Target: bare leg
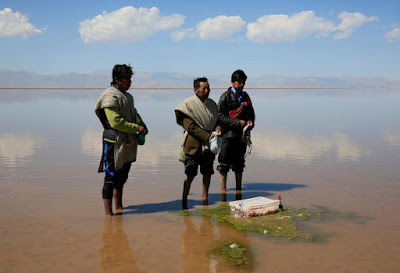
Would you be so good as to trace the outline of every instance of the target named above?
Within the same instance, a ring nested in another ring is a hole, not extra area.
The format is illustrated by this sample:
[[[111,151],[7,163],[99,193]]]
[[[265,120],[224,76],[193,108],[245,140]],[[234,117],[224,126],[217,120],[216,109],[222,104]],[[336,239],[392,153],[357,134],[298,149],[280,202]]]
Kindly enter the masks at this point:
[[[103,199],[104,206],[105,212],[106,215],[108,216],[112,216],[114,215],[112,211],[112,199]]]
[[[236,200],[241,200],[242,198],[242,172],[235,172],[236,186]]]
[[[224,202],[228,201],[227,200],[227,198],[226,193],[221,193],[221,200],[219,201]]]
[[[182,202],[183,206],[185,204],[187,208],[187,198],[190,191],[191,184],[194,178],[195,177],[189,176],[187,176],[184,182],[183,192],[182,197]]]
[[[227,177],[227,173],[220,173],[221,187],[221,193],[225,194],[227,190],[226,191]]]
[[[202,197],[203,203],[204,205],[208,205],[208,193],[211,179],[211,175],[203,175],[203,192]]]
[[[114,202],[116,210],[123,210],[122,200],[123,192],[123,188],[118,189],[114,188],[113,196],[114,198]]]

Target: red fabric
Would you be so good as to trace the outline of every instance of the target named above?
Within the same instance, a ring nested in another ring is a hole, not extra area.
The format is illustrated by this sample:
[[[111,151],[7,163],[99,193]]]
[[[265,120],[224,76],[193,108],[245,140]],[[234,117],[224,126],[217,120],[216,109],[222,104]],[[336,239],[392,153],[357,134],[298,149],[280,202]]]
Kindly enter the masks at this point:
[[[239,107],[236,109],[229,111],[229,117],[233,119],[237,118],[243,110],[245,107],[253,105],[250,98],[247,93],[242,97],[242,101]],[[222,126],[221,129],[223,134],[226,130],[226,126]]]

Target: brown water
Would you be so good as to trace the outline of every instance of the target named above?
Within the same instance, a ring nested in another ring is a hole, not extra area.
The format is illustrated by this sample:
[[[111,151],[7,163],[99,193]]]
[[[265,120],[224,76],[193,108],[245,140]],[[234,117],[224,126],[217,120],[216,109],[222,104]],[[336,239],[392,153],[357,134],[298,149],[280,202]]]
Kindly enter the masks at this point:
[[[187,94],[182,90],[166,94],[148,91],[133,90],[137,107],[150,129],[145,145],[139,151],[138,160],[133,166],[124,193],[125,213],[111,218],[104,217],[101,197],[102,175],[96,172],[101,146],[101,129],[92,109],[99,92],[17,91],[3,92],[0,96],[0,206],[0,272],[309,272],[397,272],[400,265],[400,173],[399,169],[400,153],[399,94],[384,94],[372,96],[353,95],[352,91],[294,91],[283,94],[277,91],[250,90],[257,114],[256,127],[253,132],[253,151],[247,158],[243,185],[243,198],[262,196],[274,198],[281,194],[285,206],[311,208],[315,205],[323,206],[338,213],[330,215],[326,221],[306,223],[300,229],[316,234],[316,241],[311,243],[274,239],[249,232],[238,231],[227,224],[217,223],[206,217],[195,216],[185,217],[169,212],[179,209],[183,178],[183,166],[177,160],[182,130],[175,124],[173,109]],[[222,260],[210,258],[206,253],[226,240],[237,241],[248,246],[252,258],[246,268],[233,268]],[[188,205],[191,209],[201,207],[201,184],[198,176],[193,184]],[[213,175],[210,190],[210,208],[220,204],[219,182],[218,175]],[[228,202],[235,199],[233,175],[229,174],[228,183]],[[214,91],[212,98],[217,99],[221,91]]]

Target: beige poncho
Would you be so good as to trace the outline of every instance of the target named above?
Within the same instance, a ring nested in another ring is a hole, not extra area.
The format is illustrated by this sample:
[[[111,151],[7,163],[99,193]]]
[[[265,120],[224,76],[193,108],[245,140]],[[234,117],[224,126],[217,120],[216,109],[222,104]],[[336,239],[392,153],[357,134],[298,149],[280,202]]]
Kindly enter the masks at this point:
[[[206,99],[204,104],[197,95],[196,95],[184,100],[175,110],[175,112],[181,112],[190,118],[205,131],[212,132],[215,128],[217,124],[218,120],[218,107],[216,103],[211,99]],[[177,114],[177,123],[181,125],[183,121],[181,116]],[[183,146],[186,140],[187,132],[185,132],[183,139]]]
[[[99,109],[117,107],[122,118],[127,121],[133,123],[138,123],[137,118],[137,112],[134,106],[134,100],[132,95],[127,92],[123,92],[113,87],[108,87],[102,94],[96,104],[95,109],[96,114],[100,118]],[[120,131],[116,131],[116,136],[114,149],[115,171],[123,167],[124,163],[136,161],[137,149],[137,143],[136,136],[132,134],[128,134]],[[128,146],[124,144],[125,140],[129,138],[131,141],[132,145]]]

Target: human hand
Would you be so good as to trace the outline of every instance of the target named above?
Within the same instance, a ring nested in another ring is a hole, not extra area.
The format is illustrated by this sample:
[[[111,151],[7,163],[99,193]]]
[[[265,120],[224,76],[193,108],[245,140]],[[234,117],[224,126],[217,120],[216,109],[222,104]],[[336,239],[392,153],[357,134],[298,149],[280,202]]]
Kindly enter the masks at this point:
[[[138,125],[138,130],[139,134],[142,134],[140,135],[145,136],[148,132],[146,128],[144,126]]]
[[[249,120],[247,123],[249,126],[250,124],[250,130],[254,128],[254,125],[253,121]]]
[[[242,128],[246,126],[247,124],[248,123],[244,120],[240,120],[240,125]]]

